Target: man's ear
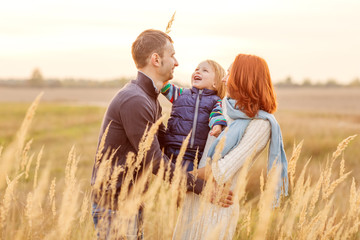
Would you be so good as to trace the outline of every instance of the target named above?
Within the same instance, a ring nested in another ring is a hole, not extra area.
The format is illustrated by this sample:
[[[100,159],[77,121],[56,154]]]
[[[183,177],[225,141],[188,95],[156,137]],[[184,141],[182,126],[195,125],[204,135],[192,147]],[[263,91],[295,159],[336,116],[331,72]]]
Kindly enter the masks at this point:
[[[155,53],[154,52],[151,56],[150,60],[152,65],[157,66],[161,66],[161,60],[159,54]]]

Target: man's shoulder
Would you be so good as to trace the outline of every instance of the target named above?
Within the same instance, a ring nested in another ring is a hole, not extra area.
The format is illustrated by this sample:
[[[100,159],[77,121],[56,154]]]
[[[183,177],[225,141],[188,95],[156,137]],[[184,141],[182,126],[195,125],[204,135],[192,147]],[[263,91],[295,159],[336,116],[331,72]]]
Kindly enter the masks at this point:
[[[114,103],[123,105],[124,104],[143,104],[147,102],[149,97],[147,95],[141,87],[140,87],[136,84],[132,82],[130,82],[120,90],[119,91],[115,96],[112,101]]]
[[[139,97],[139,98],[146,97],[146,95],[142,88],[132,81],[133,82],[130,82],[121,89],[118,92],[115,96],[115,99],[119,99],[126,100],[130,99],[134,97],[136,98]]]

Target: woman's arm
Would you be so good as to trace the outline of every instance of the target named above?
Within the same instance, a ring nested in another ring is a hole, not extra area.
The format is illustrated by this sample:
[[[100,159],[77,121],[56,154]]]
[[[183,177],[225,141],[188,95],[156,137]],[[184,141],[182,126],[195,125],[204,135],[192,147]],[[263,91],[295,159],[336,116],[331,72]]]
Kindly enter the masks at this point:
[[[245,132],[243,137],[237,147],[231,151],[216,163],[212,163],[211,167],[214,178],[218,184],[222,184],[226,182],[241,168],[247,158],[254,156],[256,158],[262,151],[266,146],[270,138],[271,129],[270,124],[267,120],[256,119],[251,121],[248,127]]]
[[[214,177],[214,178],[219,185],[223,184],[229,180],[242,166],[247,158],[252,156],[255,152],[255,157],[264,149],[270,137],[270,123],[265,120],[256,119],[251,121],[248,127],[245,132],[243,137],[238,146],[232,150],[226,155],[217,162],[215,162],[202,168],[198,169],[198,177],[205,177],[201,179],[206,179],[211,173]]]

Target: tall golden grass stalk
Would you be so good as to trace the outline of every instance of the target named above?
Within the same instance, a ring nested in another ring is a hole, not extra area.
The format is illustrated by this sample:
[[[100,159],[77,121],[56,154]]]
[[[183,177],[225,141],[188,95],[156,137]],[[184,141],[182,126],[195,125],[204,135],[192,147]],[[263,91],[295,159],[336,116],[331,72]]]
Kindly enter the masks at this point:
[[[1,205],[0,208],[0,229],[3,230],[6,226],[6,222],[8,218],[8,214],[11,206],[11,204],[14,198],[14,193],[15,187],[18,182],[18,181],[22,176],[25,173],[22,173],[17,176],[11,181],[7,177],[7,183],[8,185],[3,196],[3,200]]]
[[[19,131],[18,131],[16,140],[16,144],[15,144],[17,147],[16,151],[16,155],[18,163],[20,162],[21,153],[23,149],[24,144],[26,139],[27,134],[30,127],[35,114],[36,110],[43,95],[43,92],[38,95],[29,108],[26,114],[24,121],[23,121]]]
[[[175,18],[176,11],[175,11],[172,16],[168,23],[166,28],[165,33],[168,34],[170,33],[173,22]]]
[[[339,143],[335,152],[333,153],[332,158],[334,160],[345,150],[348,145],[357,135],[354,135],[350,136],[345,139],[340,143]]]
[[[43,93],[40,93],[36,98],[27,111],[27,112],[19,130],[18,131],[15,139],[6,149],[3,154],[1,159],[0,178],[0,190],[4,187],[6,183],[4,180],[7,175],[10,175],[13,169],[19,169],[21,162],[22,154],[24,150],[24,146],[26,139],[27,134],[30,127],[37,108]]]
[[[39,153],[37,158],[35,172],[34,179],[34,183],[33,188],[35,189],[37,186],[38,173],[40,165],[40,163],[42,156],[44,147],[43,145]]]
[[[32,218],[33,208],[32,210],[33,202],[33,193],[31,192],[29,192],[27,196],[27,198],[25,210],[25,215],[28,219],[28,223],[30,230],[31,233],[32,226],[32,222],[33,216]]]
[[[56,201],[55,197],[56,187],[56,178],[55,176],[51,183],[49,191],[49,204],[51,207],[51,211],[54,218],[56,215]]]
[[[290,189],[293,190],[294,185],[294,181],[296,168],[296,164],[300,156],[301,151],[303,144],[303,139],[296,147],[294,143],[294,145],[293,152],[291,157],[289,160],[288,167],[288,171],[290,183]]]
[[[321,187],[323,183],[323,174],[321,174],[317,183],[314,190],[311,200],[310,205],[308,211],[308,213],[311,217],[312,215],[316,204],[319,199],[319,198]]]
[[[110,126],[112,122],[113,121],[110,121],[103,134],[100,141],[97,153],[96,154],[96,159],[95,157],[96,161],[95,164],[99,165],[100,164],[99,160],[103,157],[103,151],[105,146],[105,142]]]
[[[72,227],[79,208],[79,201],[78,203],[80,190],[75,176],[79,159],[76,155],[75,149],[76,148],[72,147],[69,153],[68,159],[65,170],[65,187],[62,198],[61,205],[59,209],[59,215],[56,226],[53,232],[47,237],[57,236],[61,239],[68,238],[72,230]]]
[[[264,184],[265,186],[264,180],[264,176],[263,169],[262,169],[260,177],[260,196],[263,194],[264,190]]]
[[[20,168],[20,171],[23,171],[24,170],[26,165],[27,165],[27,162],[29,159],[28,153],[31,147],[31,145],[33,141],[33,139],[30,139],[27,143],[22,152]]]
[[[251,231],[251,220],[252,208],[250,207],[249,211],[246,218],[246,234],[247,238],[249,238]]]
[[[81,213],[79,221],[80,221],[80,224],[83,224],[85,221],[88,216],[89,218],[88,214],[90,213],[90,198],[89,193],[85,193],[84,195],[82,204],[81,209]]]
[[[262,239],[266,239],[266,237],[268,230],[270,219],[272,214],[272,210],[274,206],[274,203],[275,193],[279,177],[280,177],[280,168],[276,166],[274,166],[269,172],[268,176],[268,180],[266,184],[264,192],[259,202],[259,218],[258,222],[261,223],[257,225],[254,235],[253,239],[258,240]]]
[[[29,173],[31,165],[32,162],[35,155],[34,152],[29,158],[26,165],[25,172],[25,179],[28,179],[29,177]]]
[[[340,177],[344,174],[345,170],[345,160],[344,156],[343,156],[340,163],[340,168],[339,175]]]

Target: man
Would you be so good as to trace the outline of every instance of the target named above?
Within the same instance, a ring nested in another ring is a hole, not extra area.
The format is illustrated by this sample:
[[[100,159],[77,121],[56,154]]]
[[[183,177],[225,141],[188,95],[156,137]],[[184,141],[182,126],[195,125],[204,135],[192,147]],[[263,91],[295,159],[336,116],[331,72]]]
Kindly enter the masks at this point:
[[[119,172],[116,184],[116,190],[111,189],[106,182],[110,182],[110,176],[102,180],[101,188],[93,189],[93,214],[95,226],[100,234],[101,230],[106,234],[105,238],[109,237],[109,230],[111,226],[112,217],[114,212],[122,212],[117,207],[118,198],[124,184],[131,190],[132,186],[141,175],[143,169],[148,169],[151,162],[152,166],[152,173],[156,174],[160,168],[160,164],[163,160],[165,166],[170,166],[170,176],[171,178],[176,167],[172,164],[168,165],[169,159],[162,154],[158,138],[164,133],[164,126],[161,125],[157,135],[155,135],[152,144],[145,157],[140,165],[141,167],[131,179],[130,184],[125,184],[126,180],[126,175],[131,166],[126,165],[126,161],[129,153],[138,153],[140,141],[146,129],[157,121],[161,116],[161,108],[157,98],[162,87],[165,82],[173,78],[174,69],[178,64],[171,38],[166,34],[158,30],[146,30],[140,34],[132,45],[132,56],[138,70],[137,78],[128,84],[118,92],[111,102],[104,117],[100,133],[98,149],[97,155],[93,169],[91,184],[94,186],[99,179],[100,166],[105,161],[104,156],[112,155],[110,166],[112,173],[117,166],[123,166],[123,170]],[[186,177],[188,190],[199,194],[202,190],[204,183],[202,180],[194,178],[191,174],[187,173]],[[135,220],[135,226],[130,227],[135,230],[126,236],[129,239],[136,238],[138,227]],[[102,138],[108,126],[108,130],[103,146],[101,146]],[[106,218],[106,223],[99,226],[101,218]],[[141,210],[136,218],[139,219],[141,215]]]

